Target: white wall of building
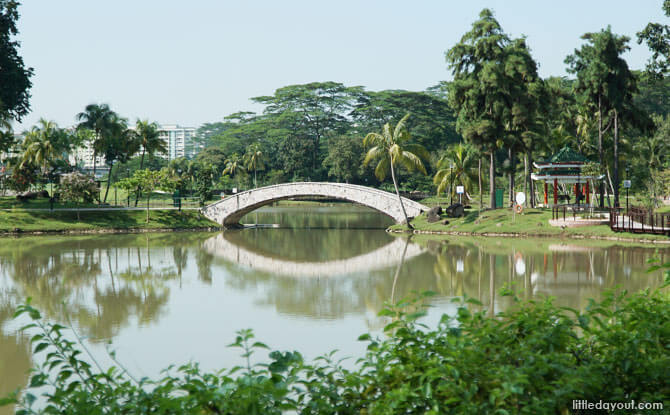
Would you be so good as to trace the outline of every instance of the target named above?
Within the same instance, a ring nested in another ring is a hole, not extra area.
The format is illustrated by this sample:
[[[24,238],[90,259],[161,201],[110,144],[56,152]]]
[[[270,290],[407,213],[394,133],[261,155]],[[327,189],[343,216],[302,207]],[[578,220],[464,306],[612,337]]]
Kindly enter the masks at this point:
[[[192,127],[182,127],[178,125],[161,125],[159,129],[159,137],[164,140],[168,150],[167,154],[158,154],[161,156],[171,160],[182,157],[190,158],[194,157],[198,150],[194,141],[196,134],[196,128]]]
[[[159,125],[159,137],[165,141],[167,153],[155,155],[165,158],[169,161],[180,157],[193,158],[201,148],[195,142],[196,128],[192,127],[182,127],[175,124],[169,125]],[[94,165],[93,151],[92,144],[89,141],[69,155],[69,162],[78,166],[86,170],[92,170]],[[106,173],[107,169],[104,156],[98,156],[95,162],[97,169]]]

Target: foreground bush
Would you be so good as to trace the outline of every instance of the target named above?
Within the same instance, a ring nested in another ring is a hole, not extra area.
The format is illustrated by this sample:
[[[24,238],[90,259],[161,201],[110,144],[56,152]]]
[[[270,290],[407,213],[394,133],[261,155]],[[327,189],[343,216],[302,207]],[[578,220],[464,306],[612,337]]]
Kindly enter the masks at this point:
[[[64,326],[44,322],[39,312],[28,304],[20,307],[16,314],[28,313],[34,322],[29,327],[40,331],[32,339],[35,354],[45,354],[45,362],[34,371],[27,392],[7,398],[4,403],[17,403],[17,413],[120,414],[278,414],[286,412],[304,414],[556,414],[581,413],[572,409],[572,400],[635,402],[661,402],[670,409],[670,297],[661,291],[645,291],[631,295],[609,293],[601,303],[592,302],[583,313],[554,306],[550,300],[519,302],[512,310],[490,318],[475,300],[468,300],[459,308],[456,318],[444,316],[436,329],[430,329],[417,322],[423,311],[411,313],[406,310],[422,310],[419,300],[401,303],[381,312],[393,321],[385,328],[387,336],[381,339],[363,335],[360,340],[368,342],[368,352],[350,369],[344,369],[330,353],[309,364],[296,352],[271,351],[266,364],[249,364],[253,353],[268,347],[254,340],[251,331],[241,331],[231,347],[239,347],[247,365],[205,374],[196,363],[167,369],[159,379],[135,379],[120,366],[106,370],[79,358],[84,345],[67,340]],[[44,402],[37,404],[32,390],[39,390]]]

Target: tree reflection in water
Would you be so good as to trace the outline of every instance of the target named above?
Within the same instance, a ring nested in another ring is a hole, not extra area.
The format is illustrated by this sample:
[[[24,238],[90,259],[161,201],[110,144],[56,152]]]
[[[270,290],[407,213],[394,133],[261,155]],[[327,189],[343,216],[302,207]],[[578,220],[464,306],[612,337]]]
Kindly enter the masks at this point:
[[[29,341],[28,336],[14,332],[5,332],[2,328],[12,319],[17,303],[13,301],[11,293],[3,293],[0,297],[0,397],[15,390],[21,385],[27,384],[30,365]],[[0,408],[0,415],[13,413],[10,408]]]
[[[504,310],[512,305],[512,298],[498,295],[498,290],[507,285],[524,298],[554,296],[558,305],[582,308],[586,306],[589,298],[599,299],[604,290],[620,286],[629,290],[636,290],[658,286],[662,280],[660,273],[646,274],[647,260],[653,256],[656,248],[644,246],[621,246],[616,244],[597,242],[589,244],[544,240],[493,239],[475,238],[437,240],[414,238],[415,242],[426,248],[428,252],[403,263],[401,250],[396,254],[397,264],[384,269],[372,269],[364,273],[325,275],[312,278],[300,278],[271,271],[259,264],[241,264],[226,256],[217,260],[229,276],[227,284],[236,290],[262,292],[264,298],[256,300],[260,304],[275,307],[278,312],[318,319],[337,319],[352,314],[364,314],[381,309],[385,301],[400,299],[414,292],[429,290],[438,293],[437,301],[465,295],[478,300],[492,313]],[[248,233],[244,231],[224,235],[225,239],[249,251],[258,252],[259,258],[278,257],[267,248],[267,241],[275,237],[282,241],[282,246],[293,246],[299,249],[301,242],[298,238],[293,241],[285,235],[271,235],[278,230],[268,229],[258,229]],[[350,230],[346,234],[356,241],[357,235]],[[365,231],[366,236],[375,239],[371,231]],[[668,253],[666,249],[660,252],[661,257]],[[321,242],[323,249],[327,249],[326,242]],[[379,237],[388,237],[384,232]],[[255,250],[257,242],[261,248]]]
[[[48,240],[41,244],[34,240],[23,241],[19,244],[5,244],[0,251],[0,258],[4,273],[12,279],[18,299],[33,298],[33,303],[50,318],[61,321],[67,321],[68,317],[93,341],[103,341],[116,335],[121,327],[127,324],[130,317],[135,316],[144,322],[155,320],[166,303],[169,289],[165,282],[178,276],[174,266],[156,268],[150,265],[152,257],[158,254],[150,247],[151,239],[147,236],[124,237],[111,247],[105,238],[78,238],[78,241]]]

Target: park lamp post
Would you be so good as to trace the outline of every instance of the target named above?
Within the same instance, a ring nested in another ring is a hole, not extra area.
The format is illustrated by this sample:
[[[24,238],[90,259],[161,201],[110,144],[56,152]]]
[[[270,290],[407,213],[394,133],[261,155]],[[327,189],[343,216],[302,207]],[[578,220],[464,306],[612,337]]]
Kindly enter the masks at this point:
[[[127,207],[131,206],[130,205],[130,194],[127,190]],[[130,169],[128,168],[126,168],[127,176],[128,180],[130,177]]]
[[[453,205],[453,173],[452,173],[454,165],[453,163],[454,162],[450,163],[450,206]]]

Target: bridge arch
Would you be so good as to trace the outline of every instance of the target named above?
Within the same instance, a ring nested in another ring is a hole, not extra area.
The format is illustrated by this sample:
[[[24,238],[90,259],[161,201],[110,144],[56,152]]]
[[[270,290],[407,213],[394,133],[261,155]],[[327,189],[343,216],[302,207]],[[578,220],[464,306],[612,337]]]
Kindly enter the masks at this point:
[[[395,194],[364,186],[340,183],[320,182],[297,182],[268,186],[250,190],[233,195],[204,207],[201,211],[203,215],[225,227],[234,227],[239,226],[239,221],[243,216],[252,211],[276,201],[299,197],[319,196],[344,200],[367,206],[389,216],[398,223],[404,222],[404,216],[398,198]],[[403,203],[408,216],[412,218],[427,210],[426,206],[403,197]]]

